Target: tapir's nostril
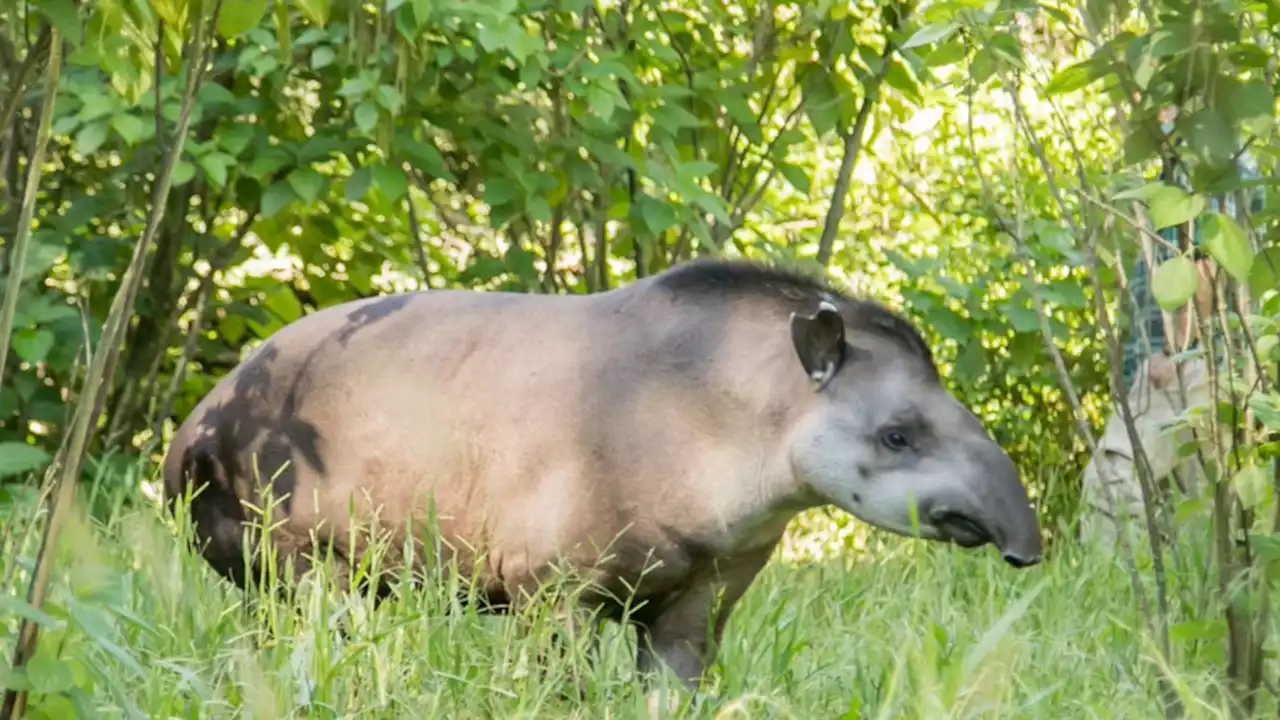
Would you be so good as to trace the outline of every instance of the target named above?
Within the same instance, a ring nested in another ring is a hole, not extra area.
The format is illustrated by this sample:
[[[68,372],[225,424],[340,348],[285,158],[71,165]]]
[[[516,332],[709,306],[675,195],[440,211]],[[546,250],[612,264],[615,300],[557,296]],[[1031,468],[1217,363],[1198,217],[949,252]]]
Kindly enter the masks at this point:
[[[1005,561],[1016,568],[1024,568],[1033,566],[1039,564],[1043,558],[1039,555],[1036,555],[1028,557],[1024,557],[1011,552],[1005,552],[1002,556]]]

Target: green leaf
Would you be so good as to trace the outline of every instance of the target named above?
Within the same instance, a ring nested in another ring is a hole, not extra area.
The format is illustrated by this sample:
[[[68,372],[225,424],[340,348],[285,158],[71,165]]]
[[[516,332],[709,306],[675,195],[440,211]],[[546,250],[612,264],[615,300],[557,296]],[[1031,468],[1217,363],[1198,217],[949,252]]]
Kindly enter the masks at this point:
[[[1280,247],[1268,247],[1257,254],[1251,264],[1248,284],[1251,292],[1255,297],[1263,294],[1268,291],[1280,290]]]
[[[1275,109],[1275,96],[1271,89],[1266,83],[1259,80],[1252,80],[1233,87],[1230,99],[1230,108],[1232,113],[1242,121],[1247,122],[1268,120],[1273,117]]]
[[[324,188],[325,177],[310,168],[298,168],[287,175],[287,181],[296,195],[305,202],[313,202]]]
[[[77,154],[88,157],[98,150],[107,139],[109,130],[109,123],[103,119],[86,125],[77,133],[75,141]]]
[[[145,123],[136,116],[129,114],[119,114],[112,117],[110,122],[111,126],[128,145],[135,145],[142,139],[146,130]]]
[[[1194,295],[1198,286],[1199,276],[1193,261],[1185,256],[1180,255],[1161,264],[1155,269],[1151,279],[1152,293],[1157,303],[1163,310],[1171,312],[1185,305]]]
[[[385,109],[394,115],[398,114],[403,105],[403,98],[399,91],[391,85],[383,85],[379,87],[377,93],[378,104]]]
[[[952,40],[937,46],[924,57],[924,61],[927,67],[936,68],[944,67],[955,64],[965,56],[966,50],[964,43]]]
[[[261,205],[262,214],[264,218],[271,218],[292,203],[297,198],[290,184],[283,180],[272,183],[262,194]]]
[[[232,39],[258,26],[265,15],[268,8],[268,0],[233,0],[235,1],[223,3],[218,21],[218,31],[225,39]]]
[[[549,223],[553,220],[552,210],[547,200],[540,196],[535,195],[528,200],[526,209],[531,219],[536,222]]]
[[[713,162],[702,160],[696,160],[683,163],[678,166],[678,174],[683,179],[706,178],[720,166]]]
[[[427,25],[431,18],[432,10],[433,0],[412,0],[412,8],[415,22],[419,29]]]
[[[378,110],[375,103],[365,100],[360,103],[356,108],[354,114],[355,124],[362,130],[367,133],[374,130],[378,122]]]
[[[46,612],[33,606],[23,598],[7,594],[0,594],[0,612],[15,618],[25,619],[47,630],[57,630],[64,627],[65,623]],[[3,475],[7,466],[4,459],[11,449],[25,448],[38,453],[43,456],[42,460],[32,466],[27,470],[36,469],[49,460],[51,456],[35,447],[16,442],[5,442],[0,444],[0,475]]]
[[[367,93],[370,87],[369,83],[364,77],[348,78],[337,91],[338,95],[348,99],[352,99],[362,96]]]
[[[171,182],[172,186],[177,187],[189,182],[194,177],[195,167],[191,162],[182,159],[174,168]]]
[[[59,660],[55,647],[46,643],[38,649],[34,655],[28,662],[25,669],[27,677],[33,692],[44,695],[61,693],[70,689],[74,686],[74,678],[67,664]]]
[[[1079,90],[1091,84],[1095,79],[1092,72],[1092,64],[1089,59],[1069,66],[1056,73],[1047,84],[1044,91],[1047,96],[1054,96]]]
[[[951,22],[947,23],[931,23],[920,28],[902,45],[902,49],[909,49],[938,42],[951,36],[959,28],[956,23]]]
[[[805,111],[817,133],[822,136],[835,129],[839,121],[839,95],[830,76],[830,71],[820,63],[810,63],[801,70],[801,83],[802,97]]]
[[[344,196],[347,201],[352,202],[361,200],[368,191],[373,181],[372,171],[368,168],[358,168],[345,183],[344,192]]]
[[[782,163],[777,167],[780,173],[794,189],[801,193],[806,194],[810,192],[811,188],[811,182],[806,172],[801,167],[787,163]]]
[[[54,345],[55,337],[53,333],[45,329],[23,329],[13,334],[12,343],[13,349],[22,360],[34,365],[43,361]]]
[[[233,157],[239,156],[248,146],[254,135],[254,125],[238,122],[233,122],[220,127],[215,134],[217,145]]]
[[[1245,509],[1251,509],[1266,499],[1272,486],[1270,479],[1270,471],[1259,466],[1251,464],[1241,469],[1232,479],[1231,484]]]
[[[404,153],[419,164],[417,168],[429,177],[446,179],[452,181],[456,181],[456,176],[449,170],[441,153],[434,145],[428,142],[421,142],[411,139],[405,141],[397,141]]]
[[[16,476],[43,469],[52,458],[50,454],[39,448],[19,441],[0,442],[0,478]]]
[[[586,91],[586,98],[589,108],[598,115],[602,121],[607,122],[611,119],[616,106],[615,100],[612,94],[606,89],[596,86],[589,86]]]
[[[227,163],[228,157],[220,153],[207,153],[198,159],[198,163],[212,183],[219,189],[225,187],[228,178]]]
[[[675,224],[677,220],[675,211],[670,204],[646,196],[639,199],[637,203],[637,209],[645,227],[654,235],[659,235],[667,230]]]
[[[1225,162],[1235,154],[1239,144],[1235,132],[1219,108],[1207,107],[1197,111],[1187,121],[1186,135],[1189,145],[1211,162]]]
[[[319,27],[325,27],[327,24],[332,6],[332,0],[295,0],[296,6],[300,9],[307,20]]]
[[[287,324],[295,321],[303,315],[304,310],[296,294],[289,287],[284,286],[267,296],[263,302],[264,307],[269,311],[281,322]]]
[[[751,109],[744,94],[736,92],[727,92],[721,97],[720,101],[728,115],[746,138],[753,143],[761,144],[765,141],[755,113]]]
[[[1205,199],[1199,195],[1191,195],[1180,188],[1170,185],[1162,185],[1151,194],[1149,201],[1151,218],[1155,229],[1158,230],[1185,223],[1198,216],[1205,206]]]
[[[512,180],[502,177],[497,177],[486,181],[483,195],[485,203],[493,207],[504,205],[510,202],[519,195],[519,190]]]
[[[320,45],[313,50],[310,57],[310,65],[313,70],[319,70],[332,64],[336,59],[336,52],[331,46],[325,45]]]
[[[396,167],[384,165],[371,166],[373,184],[388,202],[397,202],[407,190],[408,181],[403,171]]]
[[[673,133],[676,129],[697,128],[701,124],[697,117],[684,108],[675,104],[668,103],[650,110],[656,124]]]
[[[75,4],[72,0],[35,0],[34,4],[48,19],[51,24],[58,29],[63,38],[72,44],[78,46],[83,42],[83,30],[81,20]]]
[[[1254,252],[1245,231],[1231,217],[1215,212],[1210,214],[1203,220],[1203,229],[1206,246],[1211,256],[1239,282],[1247,282],[1254,257]]]
[[[1164,185],[1160,182],[1151,182],[1137,187],[1126,189],[1111,196],[1116,200],[1134,199],[1137,200],[1148,201],[1157,194]]]

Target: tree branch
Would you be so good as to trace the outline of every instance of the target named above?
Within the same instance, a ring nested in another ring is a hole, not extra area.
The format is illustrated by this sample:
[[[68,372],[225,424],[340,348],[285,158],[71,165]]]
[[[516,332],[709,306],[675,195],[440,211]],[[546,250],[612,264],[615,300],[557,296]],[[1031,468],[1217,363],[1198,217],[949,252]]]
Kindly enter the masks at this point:
[[[881,65],[865,89],[863,98],[852,128],[842,134],[844,153],[838,173],[831,201],[820,238],[817,259],[825,268],[830,261],[836,236],[845,211],[845,199],[850,187],[852,172],[862,150],[863,135],[873,107],[878,103],[880,89],[888,73],[896,47],[891,37],[904,20],[900,6],[890,29],[886,34],[886,45],[880,57]]]

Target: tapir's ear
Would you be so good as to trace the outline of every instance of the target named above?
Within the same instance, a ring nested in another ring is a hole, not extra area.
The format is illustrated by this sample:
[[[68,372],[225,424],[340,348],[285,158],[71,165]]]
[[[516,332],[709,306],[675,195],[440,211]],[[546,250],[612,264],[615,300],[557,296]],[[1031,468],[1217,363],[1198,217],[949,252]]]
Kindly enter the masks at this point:
[[[823,301],[814,315],[808,316],[792,313],[790,321],[793,344],[805,371],[817,384],[815,390],[820,391],[826,387],[839,370],[845,360],[845,328],[843,320],[836,307],[827,301]]]

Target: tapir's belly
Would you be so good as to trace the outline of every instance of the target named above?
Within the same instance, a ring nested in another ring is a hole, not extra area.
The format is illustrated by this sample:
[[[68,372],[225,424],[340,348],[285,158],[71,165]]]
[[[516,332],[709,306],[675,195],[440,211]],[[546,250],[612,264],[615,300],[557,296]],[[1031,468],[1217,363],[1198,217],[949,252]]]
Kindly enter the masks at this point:
[[[567,563],[593,581],[610,587],[640,582],[646,560],[664,560],[662,568],[650,571],[654,583],[678,565],[664,536],[645,523],[636,502],[614,496],[618,486],[600,475],[604,468],[562,437],[564,424],[551,418],[540,424],[524,423],[517,413],[489,412],[486,424],[475,423],[463,413],[436,408],[460,407],[447,401],[436,404],[386,398],[377,404],[339,397],[324,402],[350,402],[340,421],[330,420],[317,440],[317,455],[324,460],[322,469],[300,455],[291,487],[288,523],[295,535],[319,530],[339,546],[346,545],[352,520],[363,530],[375,519],[397,557],[410,532],[419,543],[440,541],[444,559],[453,559],[463,576],[474,576],[493,595],[512,597],[521,589],[530,590],[558,564]],[[316,407],[300,407],[297,418],[304,423],[320,409]]]

